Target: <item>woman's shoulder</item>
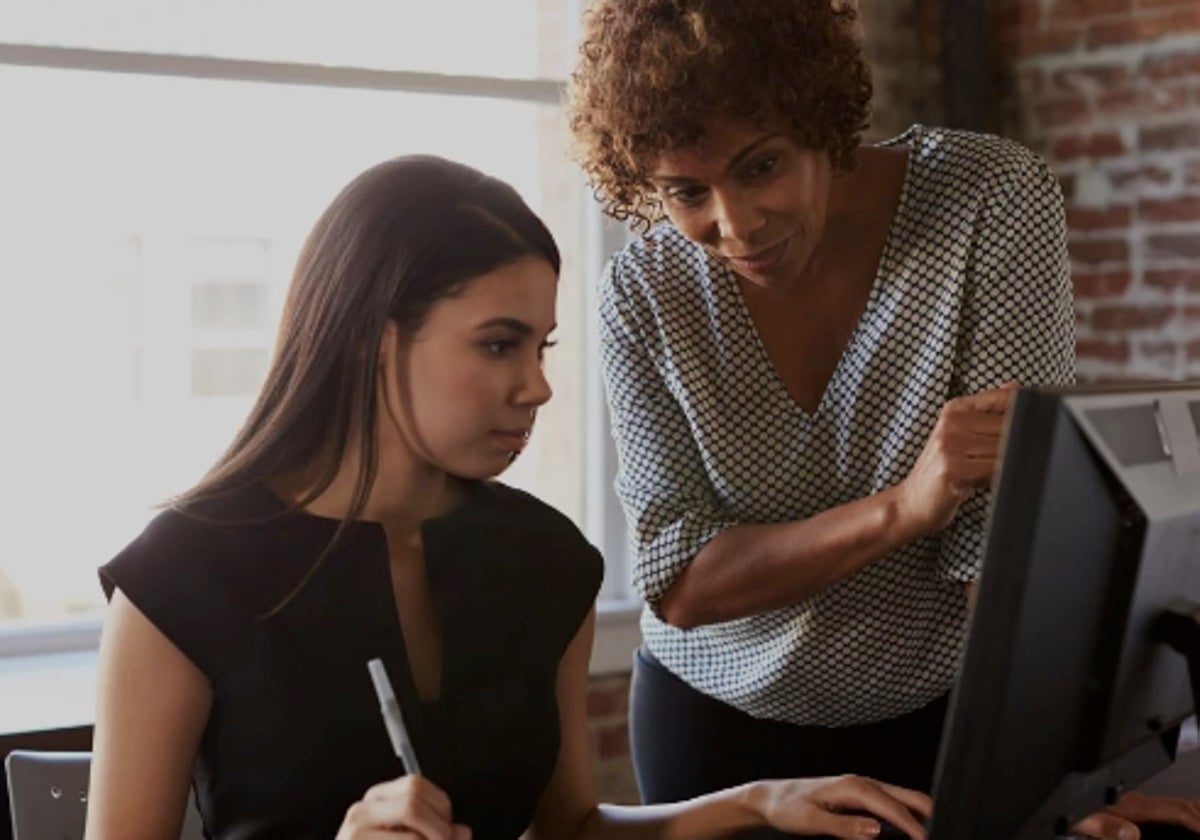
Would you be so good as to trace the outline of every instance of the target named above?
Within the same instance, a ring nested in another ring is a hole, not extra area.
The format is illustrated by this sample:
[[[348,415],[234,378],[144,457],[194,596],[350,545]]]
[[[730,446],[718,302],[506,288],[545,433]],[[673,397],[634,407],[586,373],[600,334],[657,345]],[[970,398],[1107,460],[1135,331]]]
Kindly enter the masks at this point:
[[[480,483],[474,492],[477,505],[487,512],[488,517],[501,532],[518,532],[537,541],[577,549],[581,555],[594,555],[595,550],[578,526],[570,517],[557,508],[529,492],[495,480]]]
[[[670,223],[664,222],[624,246],[609,259],[598,285],[599,308],[605,324],[628,330],[657,346],[706,336],[707,325],[726,300],[721,290],[729,270],[697,244],[689,240]],[[669,341],[662,325],[667,323],[688,323],[688,330],[674,330]]]
[[[267,522],[273,512],[263,502],[261,488],[247,488],[242,490],[188,502],[171,503],[154,516],[137,536],[118,554],[116,559],[141,557],[148,554],[157,557],[185,557],[202,561],[214,557],[214,550],[234,539],[245,538],[249,529]]]
[[[318,545],[316,539],[288,539],[286,552],[279,536],[290,532],[279,518],[278,503],[272,504],[265,488],[256,487],[170,506],[157,513],[137,535],[98,569],[101,585],[107,598],[119,587],[129,595],[139,593],[165,610],[173,609],[175,600],[218,600],[250,610],[261,593],[274,590],[310,552],[296,551],[297,546]]]
[[[226,498],[169,507],[156,514],[137,536],[98,569],[100,585],[109,599],[118,588],[168,638],[211,678],[219,672],[222,648],[260,607],[262,584],[280,578],[280,564],[270,562],[271,543],[261,537],[268,527],[248,519],[253,510],[236,499]]]
[[[537,592],[554,591],[556,600],[569,613],[583,613],[592,603],[603,577],[603,558],[570,517],[531,494],[498,481],[472,482],[466,502],[446,515],[425,522],[422,533],[431,580],[442,593],[505,593],[517,600],[535,597]]]
[[[131,541],[120,550],[104,568],[150,562],[191,562],[193,558],[201,561],[213,556],[214,550],[222,540],[223,526],[206,517],[198,517],[178,507],[170,506],[158,512]]]
[[[531,493],[496,480],[479,483],[474,490],[470,516],[477,517],[479,538],[520,548],[522,555],[546,562],[556,568],[570,567],[573,573],[602,575],[603,561],[598,551],[590,542],[579,527],[567,514]]]
[[[604,281],[627,292],[636,291],[651,293],[656,289],[668,288],[677,283],[686,288],[694,288],[698,277],[707,276],[713,269],[711,260],[703,248],[689,240],[670,223],[665,221],[633,239],[612,255],[606,268]]]
[[[1053,179],[1049,166],[1037,152],[1017,140],[999,135],[955,129],[914,125],[901,135],[880,145],[904,145],[909,148],[910,168],[917,176],[918,182],[926,188],[926,192],[944,197],[946,193],[953,192],[965,197],[1004,196],[1032,183],[1043,183]]]

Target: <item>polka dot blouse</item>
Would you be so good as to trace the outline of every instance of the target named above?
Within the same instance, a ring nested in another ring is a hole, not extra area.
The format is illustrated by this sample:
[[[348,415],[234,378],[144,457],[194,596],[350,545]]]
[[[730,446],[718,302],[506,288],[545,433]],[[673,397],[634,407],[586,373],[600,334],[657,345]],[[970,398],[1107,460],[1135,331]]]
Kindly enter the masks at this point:
[[[882,490],[908,475],[947,400],[1016,380],[1029,385],[1071,383],[1074,369],[1074,325],[1061,192],[1043,160],[1014,142],[990,136],[916,126],[883,145],[908,147],[909,161],[902,192],[865,310],[815,412],[808,415],[789,395],[767,358],[731,270],[664,223],[614,256],[605,269],[600,288],[603,367],[619,458],[617,486],[634,542],[633,582],[647,605],[641,620],[645,643],[665,666],[700,691],[757,717],[829,727],[865,723],[908,713],[951,688],[964,644],[967,618],[963,584],[980,576],[988,495],[981,492],[966,500],[953,523],[938,534],[918,540],[810,598],[750,617],[683,630],[660,621],[653,608],[705,543],[733,524],[795,521]]]

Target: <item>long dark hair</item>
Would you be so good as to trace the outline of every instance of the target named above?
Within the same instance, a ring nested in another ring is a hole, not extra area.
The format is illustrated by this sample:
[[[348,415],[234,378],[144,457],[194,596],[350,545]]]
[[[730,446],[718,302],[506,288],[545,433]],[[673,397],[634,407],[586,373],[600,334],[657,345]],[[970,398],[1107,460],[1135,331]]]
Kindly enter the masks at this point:
[[[387,323],[392,320],[408,335],[419,329],[431,308],[440,300],[456,293],[467,281],[528,256],[544,257],[558,273],[561,258],[550,232],[510,185],[465,165],[430,155],[396,157],[364,171],[340,192],[318,220],[302,248],[288,293],[271,364],[254,406],[228,449],[194,487],[170,501],[172,507],[186,512],[198,502],[227,494],[297,469],[316,469],[316,484],[296,505],[305,505],[329,486],[350,444],[359,444],[363,455],[352,502],[338,535],[364,508],[378,468],[376,391],[378,348]]]

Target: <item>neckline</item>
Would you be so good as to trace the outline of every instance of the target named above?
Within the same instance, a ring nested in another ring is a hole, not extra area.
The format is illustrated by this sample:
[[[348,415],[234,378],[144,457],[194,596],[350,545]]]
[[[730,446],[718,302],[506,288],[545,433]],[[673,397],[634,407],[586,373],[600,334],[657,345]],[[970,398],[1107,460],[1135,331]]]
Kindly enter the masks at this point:
[[[752,337],[761,363],[769,372],[775,392],[806,425],[810,425],[827,413],[827,406],[836,385],[845,374],[845,369],[861,341],[870,317],[877,307],[885,281],[885,267],[892,261],[898,238],[902,219],[906,218],[914,174],[915,143],[909,141],[919,137],[920,126],[915,124],[901,134],[873,145],[888,147],[907,145],[908,149],[898,200],[889,223],[883,246],[867,298],[853,330],[815,407],[810,413],[792,395],[772,362],[737,281],[736,275],[730,267],[706,254],[706,259],[724,273],[723,278],[734,299],[739,318]]]
[[[451,657],[446,629],[446,618],[439,607],[439,597],[428,569],[430,554],[425,545],[426,583],[433,601],[433,608],[442,638],[442,648],[438,654],[442,675],[436,696],[425,700],[416,686],[412,655],[392,580],[391,549],[384,524],[377,520],[349,520],[317,514],[287,503],[264,481],[258,481],[255,488],[280,519],[313,526],[328,540],[344,524],[348,534],[359,528],[366,528],[367,539],[373,547],[366,567],[373,581],[371,590],[378,595],[377,605],[370,609],[379,611],[379,619],[386,623],[386,631],[378,642],[378,656],[382,660],[398,702],[411,726],[425,727],[425,716],[442,707],[450,693],[446,684]],[[463,503],[439,515],[420,521],[422,541],[426,542],[427,529],[433,523],[443,523],[473,507],[476,501],[476,482],[463,482]]]
[[[268,509],[266,514],[272,518],[294,517],[293,521],[306,521],[325,528],[336,529],[344,525],[348,528],[368,527],[384,531],[384,525],[380,520],[364,518],[346,519],[315,513],[302,507],[292,505],[282,498],[262,479],[251,485],[256,495],[262,499]],[[428,527],[459,518],[479,506],[486,496],[488,481],[456,478],[463,490],[461,502],[448,510],[422,520],[419,527],[423,534]]]

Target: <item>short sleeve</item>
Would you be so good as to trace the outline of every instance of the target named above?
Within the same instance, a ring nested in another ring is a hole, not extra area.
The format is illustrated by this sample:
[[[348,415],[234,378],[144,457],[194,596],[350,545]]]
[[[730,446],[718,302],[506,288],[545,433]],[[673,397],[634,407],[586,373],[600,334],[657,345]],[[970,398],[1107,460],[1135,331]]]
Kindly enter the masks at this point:
[[[244,613],[230,597],[216,561],[223,550],[215,526],[192,520],[175,511],[165,511],[157,516],[140,535],[110,561],[99,568],[99,578],[106,597],[110,600],[117,588],[186,656],[212,681],[220,671],[221,656],[244,620]]]
[[[480,486],[475,497],[477,502],[422,524],[422,536],[430,585],[442,616],[462,617],[443,626],[448,649],[454,648],[458,668],[476,682],[513,657],[515,650],[530,666],[556,665],[593,606],[605,572],[602,557],[570,518],[527,492],[493,481]],[[487,627],[487,633],[479,634],[478,627]]]
[[[1043,160],[1022,149],[1014,170],[989,197],[982,210],[968,269],[964,322],[953,385],[953,396],[975,393],[1015,380],[1024,386],[1061,386],[1075,382],[1074,312],[1066,246],[1066,228],[1061,190],[1055,177]],[[982,570],[985,532],[991,492],[978,492],[966,500],[943,536],[939,564],[941,575],[951,580],[966,582],[978,580]]]
[[[607,264],[600,285],[600,324],[602,366],[618,459],[617,490],[635,546],[632,581],[644,601],[655,611],[670,586],[707,542],[736,523],[723,515],[686,416],[652,355],[657,340],[651,314],[639,311],[633,293],[626,290],[629,274],[639,271],[621,253]]]

